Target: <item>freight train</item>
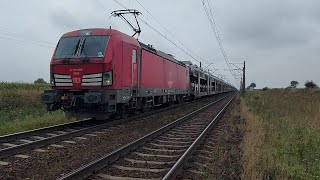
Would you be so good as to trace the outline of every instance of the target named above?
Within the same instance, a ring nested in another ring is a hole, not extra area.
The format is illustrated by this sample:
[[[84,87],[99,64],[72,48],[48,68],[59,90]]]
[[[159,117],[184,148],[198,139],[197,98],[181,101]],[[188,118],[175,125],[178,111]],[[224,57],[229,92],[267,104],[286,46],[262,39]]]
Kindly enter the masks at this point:
[[[142,112],[148,111],[157,106],[179,103],[189,99],[193,99],[214,94],[232,91],[236,90],[233,86],[202,70],[202,68],[185,61],[179,61],[172,55],[156,49],[153,46],[144,44],[132,37],[119,31],[111,29],[85,29],[68,32],[61,37],[55,50],[50,63],[50,82],[52,89],[45,91],[42,95],[42,102],[46,104],[49,111],[54,111],[60,109],[64,110],[68,117],[85,118],[107,119],[111,116],[126,118],[130,113],[139,111]]]

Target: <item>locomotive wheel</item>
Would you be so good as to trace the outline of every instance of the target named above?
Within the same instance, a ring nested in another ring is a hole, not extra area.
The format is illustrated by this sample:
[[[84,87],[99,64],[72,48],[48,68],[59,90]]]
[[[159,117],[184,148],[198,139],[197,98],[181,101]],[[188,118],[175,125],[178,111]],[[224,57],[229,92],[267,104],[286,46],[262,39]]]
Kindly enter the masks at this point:
[[[145,113],[146,112],[150,111],[150,109],[147,104],[142,104],[141,107],[141,112]]]
[[[185,97],[181,97],[180,102],[180,103],[184,103],[185,101]]]
[[[148,112],[152,110],[153,106],[152,107],[152,102],[144,102],[146,103],[142,103],[141,106],[141,112],[144,112],[142,113],[147,112]]]
[[[167,104],[166,102],[168,108],[169,107],[170,107],[174,104],[173,97],[169,97],[168,100]]]
[[[125,119],[129,116],[130,112],[128,104],[118,104],[117,107],[117,113],[113,114],[111,117],[118,120],[119,119],[123,118]]]
[[[120,114],[121,118],[125,119],[128,118],[129,114],[130,116],[130,112],[129,105],[127,104],[123,104],[123,106],[122,104],[119,112],[119,116]]]
[[[171,101],[167,102],[167,106],[170,107],[174,104],[174,102],[170,100]]]
[[[177,96],[177,98],[175,102],[177,103],[175,104],[179,104],[183,101],[182,100],[181,96]]]

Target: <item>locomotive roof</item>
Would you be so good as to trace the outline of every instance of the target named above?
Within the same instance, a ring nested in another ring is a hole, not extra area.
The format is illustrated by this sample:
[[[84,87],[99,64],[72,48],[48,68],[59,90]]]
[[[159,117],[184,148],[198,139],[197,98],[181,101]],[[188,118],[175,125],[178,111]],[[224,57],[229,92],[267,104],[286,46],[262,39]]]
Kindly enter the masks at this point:
[[[138,41],[134,38],[126,34],[114,29],[98,28],[92,28],[90,29],[81,29],[65,33],[62,37],[78,36],[81,35],[82,32],[88,32],[92,35],[109,35],[116,34],[120,36],[121,36],[122,40],[128,41],[129,42],[133,44],[139,43],[141,47],[142,48],[150,52],[169,60],[182,66],[185,66],[185,64],[180,61],[179,61],[173,57],[173,55],[165,53],[165,52],[158,50],[155,49],[151,46]]]
[[[148,51],[164,58],[176,63],[181,65],[184,66],[185,66],[185,64],[178,60],[174,58],[174,56],[170,54],[168,54],[162,51],[154,49],[153,46],[144,44],[145,43],[139,42],[141,47],[142,48]]]

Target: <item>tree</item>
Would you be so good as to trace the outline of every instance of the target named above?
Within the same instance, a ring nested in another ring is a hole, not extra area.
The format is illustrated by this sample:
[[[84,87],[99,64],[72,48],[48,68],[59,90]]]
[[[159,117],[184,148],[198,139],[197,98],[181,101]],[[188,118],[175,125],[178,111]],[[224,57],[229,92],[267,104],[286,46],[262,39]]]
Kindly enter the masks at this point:
[[[254,89],[256,86],[257,85],[253,82],[250,84],[251,85],[246,88],[249,89],[251,88]]]
[[[39,78],[33,82],[36,84],[46,84],[47,83],[43,78]]]
[[[298,86],[299,82],[297,81],[291,81],[290,84],[291,89],[292,88],[296,88]]]
[[[306,81],[305,86],[307,88],[316,88],[319,86],[316,84],[311,80],[312,81]]]
[[[266,91],[270,89],[267,87],[265,87],[261,90]]]
[[[253,82],[252,82],[249,87],[255,88],[256,86],[257,85]]]

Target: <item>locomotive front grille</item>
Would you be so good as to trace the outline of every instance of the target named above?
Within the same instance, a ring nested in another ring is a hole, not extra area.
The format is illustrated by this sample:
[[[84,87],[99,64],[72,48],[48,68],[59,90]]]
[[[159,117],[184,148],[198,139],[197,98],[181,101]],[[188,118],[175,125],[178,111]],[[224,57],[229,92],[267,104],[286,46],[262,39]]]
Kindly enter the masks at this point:
[[[102,77],[102,73],[98,73],[96,74],[87,74],[83,75],[81,82],[81,86],[101,86],[103,78]],[[62,87],[71,87],[73,86],[73,82],[71,76],[69,75],[54,74],[54,78],[55,86]],[[79,80],[81,79],[79,78],[78,78]]]
[[[55,86],[72,86],[73,84],[72,85],[72,80],[70,75],[64,75],[54,74],[54,78]]]
[[[99,74],[89,74],[83,75],[82,82],[82,84],[80,85],[85,86],[101,86],[102,84],[102,73],[97,73]]]

